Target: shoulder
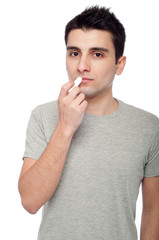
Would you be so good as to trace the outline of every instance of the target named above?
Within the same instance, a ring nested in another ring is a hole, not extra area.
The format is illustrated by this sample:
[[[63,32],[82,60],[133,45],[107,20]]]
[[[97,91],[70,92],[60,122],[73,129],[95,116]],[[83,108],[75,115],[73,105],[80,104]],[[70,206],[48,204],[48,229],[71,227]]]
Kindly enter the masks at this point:
[[[45,119],[49,120],[47,119],[57,119],[58,117],[58,111],[57,100],[56,100],[42,104],[39,105],[35,107],[32,111],[32,115],[34,115],[34,117],[35,117],[40,120],[40,119],[44,120]]]
[[[35,107],[32,111],[32,112],[37,113],[38,113],[38,112],[43,114],[52,113],[57,111],[57,102],[56,100],[54,101],[49,102],[42,104],[41,104]]]
[[[159,119],[156,115],[152,113],[137,107],[123,102],[119,100],[121,104],[122,108],[122,117],[126,119],[128,123],[129,124],[136,127],[139,131],[144,130],[150,131],[153,132],[159,131]]]

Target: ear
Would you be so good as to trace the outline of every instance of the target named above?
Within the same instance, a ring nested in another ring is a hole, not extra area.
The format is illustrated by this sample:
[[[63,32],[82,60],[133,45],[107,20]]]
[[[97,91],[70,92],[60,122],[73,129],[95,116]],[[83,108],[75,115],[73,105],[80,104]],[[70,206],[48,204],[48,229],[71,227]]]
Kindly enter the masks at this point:
[[[116,75],[120,75],[123,71],[126,63],[126,58],[127,57],[124,56],[120,57],[117,63],[117,66]]]

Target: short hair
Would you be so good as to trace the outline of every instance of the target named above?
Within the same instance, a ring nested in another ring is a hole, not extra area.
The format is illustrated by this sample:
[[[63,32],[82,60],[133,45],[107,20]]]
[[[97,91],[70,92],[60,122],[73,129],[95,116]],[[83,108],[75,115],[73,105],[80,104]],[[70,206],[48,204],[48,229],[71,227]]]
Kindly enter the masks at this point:
[[[122,24],[121,23],[112,12],[111,13],[109,8],[108,8],[96,6],[92,6],[92,7],[87,8],[80,14],[76,16],[70,21],[67,24],[65,30],[65,44],[67,45],[68,36],[71,30],[80,29],[91,30],[89,29],[105,30],[111,33],[112,35],[112,39],[115,50],[115,54],[116,62],[117,64],[118,59],[123,55],[125,44],[126,37],[125,30]]]

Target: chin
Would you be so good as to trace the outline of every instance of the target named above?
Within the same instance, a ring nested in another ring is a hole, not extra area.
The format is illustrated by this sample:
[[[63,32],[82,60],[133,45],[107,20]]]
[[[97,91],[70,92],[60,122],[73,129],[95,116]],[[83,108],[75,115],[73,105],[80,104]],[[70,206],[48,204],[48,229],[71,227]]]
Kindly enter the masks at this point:
[[[89,98],[94,97],[98,95],[98,92],[94,89],[89,88],[91,87],[82,87],[80,88],[82,93],[84,94],[86,98]]]

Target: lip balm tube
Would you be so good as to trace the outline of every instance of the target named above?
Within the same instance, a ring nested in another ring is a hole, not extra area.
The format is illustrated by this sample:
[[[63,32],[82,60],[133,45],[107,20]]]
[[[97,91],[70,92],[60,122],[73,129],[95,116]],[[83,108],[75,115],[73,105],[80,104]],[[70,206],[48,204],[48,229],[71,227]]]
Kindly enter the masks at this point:
[[[75,81],[74,80],[75,84],[69,91],[70,92],[74,87],[79,86],[79,85],[82,81],[82,78],[81,77],[77,77]]]

